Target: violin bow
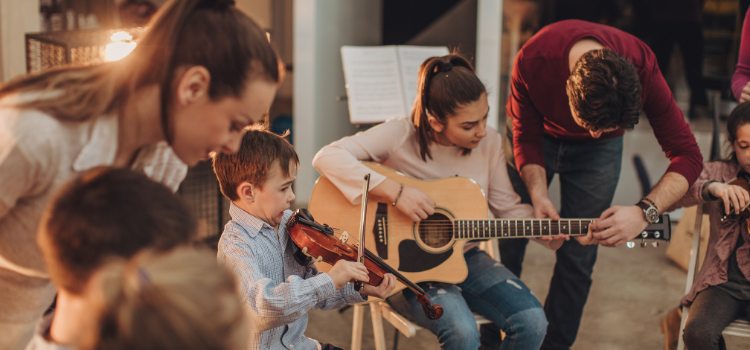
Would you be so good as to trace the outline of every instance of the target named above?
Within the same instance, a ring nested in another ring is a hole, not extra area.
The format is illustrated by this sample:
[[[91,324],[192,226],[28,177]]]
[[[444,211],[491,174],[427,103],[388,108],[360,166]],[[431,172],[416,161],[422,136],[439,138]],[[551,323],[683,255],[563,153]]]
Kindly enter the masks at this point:
[[[365,264],[365,238],[366,220],[368,197],[369,190],[370,174],[368,173],[364,178],[364,182],[362,198],[361,215],[359,238],[358,249],[358,262]],[[362,282],[357,281],[354,286],[356,291],[362,291],[363,287],[364,287]]]

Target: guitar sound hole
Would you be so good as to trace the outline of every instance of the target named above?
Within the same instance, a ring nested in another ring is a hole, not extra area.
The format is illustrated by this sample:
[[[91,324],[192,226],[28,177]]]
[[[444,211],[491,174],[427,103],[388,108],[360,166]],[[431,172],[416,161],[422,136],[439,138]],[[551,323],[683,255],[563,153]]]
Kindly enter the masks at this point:
[[[433,248],[440,248],[449,244],[453,236],[453,223],[446,215],[437,212],[420,222],[418,231],[420,239],[426,246]]]

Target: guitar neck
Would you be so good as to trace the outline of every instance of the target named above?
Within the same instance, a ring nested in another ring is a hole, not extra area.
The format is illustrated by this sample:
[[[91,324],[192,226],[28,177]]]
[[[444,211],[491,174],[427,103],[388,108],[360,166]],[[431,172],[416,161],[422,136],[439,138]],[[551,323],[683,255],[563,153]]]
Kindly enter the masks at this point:
[[[527,238],[551,236],[555,236],[559,234],[564,234],[572,236],[579,236],[586,235],[590,224],[597,219],[562,219],[558,220],[542,219],[490,219],[486,220],[453,220],[454,231],[454,238],[459,239],[515,238],[523,237]]]

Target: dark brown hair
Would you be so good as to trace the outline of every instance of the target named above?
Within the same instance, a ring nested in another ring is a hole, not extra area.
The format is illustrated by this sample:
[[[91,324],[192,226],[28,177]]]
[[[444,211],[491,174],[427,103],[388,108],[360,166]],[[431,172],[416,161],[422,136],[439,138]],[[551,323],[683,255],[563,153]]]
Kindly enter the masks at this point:
[[[431,157],[429,146],[434,140],[433,130],[428,121],[428,113],[437,119],[441,124],[446,125],[446,119],[454,115],[457,108],[478,100],[486,91],[484,86],[476,75],[473,67],[468,60],[456,53],[441,57],[431,57],[424,61],[420,67],[417,90],[417,96],[412,109],[411,116],[412,121],[417,130],[417,137],[420,148],[420,154],[423,161]],[[470,153],[471,149],[464,149],[462,154],[466,155]]]
[[[217,262],[215,252],[204,250],[197,250],[191,247],[180,247],[165,253],[161,253],[150,250],[140,252],[129,260],[119,259],[108,264],[101,270],[100,286],[103,290],[105,302],[98,339],[95,349],[100,350],[138,349],[143,350],[205,350],[245,350],[248,344],[249,326],[244,307],[232,272]]]
[[[165,186],[150,179],[144,174],[124,169],[101,167],[89,171],[65,185],[49,205],[41,226],[40,239],[46,261],[52,277],[57,286],[74,293],[80,293],[93,272],[109,257],[130,257],[143,248],[149,247],[159,250],[166,250],[192,240],[197,232],[197,222],[182,199],[173,193]]]
[[[631,62],[608,48],[588,51],[578,60],[567,82],[566,90],[571,108],[583,122],[585,128],[592,131],[597,131],[614,128],[632,129],[638,122],[641,108],[641,98],[642,88],[635,68]]]
[[[232,5],[233,1],[219,0],[173,0],[166,3],[149,22],[147,31],[139,38],[138,44],[131,54],[119,61],[80,67],[65,67],[18,78],[0,88],[0,98],[16,92],[41,92],[60,91],[64,92],[18,103],[18,107],[36,109],[62,120],[85,120],[116,111],[137,88],[157,84],[161,89],[162,122],[166,139],[171,140],[168,113],[172,98],[171,88],[176,70],[181,67],[202,66],[208,70],[211,76],[209,95],[214,100],[229,96],[240,97],[249,78],[261,78],[273,82],[279,82],[282,77],[282,64],[264,32],[252,19]]]
[[[731,146],[737,139],[737,131],[740,126],[750,123],[750,102],[745,102],[736,106],[731,112],[727,118],[727,140],[730,146],[730,150],[732,150]],[[737,162],[736,152],[732,151],[731,152],[725,161],[732,162]]]
[[[219,182],[221,191],[229,200],[234,201],[239,199],[236,190],[241,183],[248,182],[258,187],[262,188],[273,165],[277,160],[284,177],[290,177],[289,167],[292,162],[298,167],[300,163],[298,156],[293,146],[285,139],[285,135],[280,136],[262,128],[250,128],[243,137],[239,151],[235,154],[218,153],[213,157],[213,168]]]

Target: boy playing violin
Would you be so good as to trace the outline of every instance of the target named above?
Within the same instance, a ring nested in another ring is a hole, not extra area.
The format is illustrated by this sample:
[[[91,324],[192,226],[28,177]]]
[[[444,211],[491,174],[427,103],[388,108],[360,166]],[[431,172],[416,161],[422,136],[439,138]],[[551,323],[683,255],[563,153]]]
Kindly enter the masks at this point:
[[[334,309],[349,303],[364,302],[367,295],[386,298],[395,287],[395,277],[389,273],[378,288],[365,284],[361,293],[354,290],[351,280],[368,281],[367,269],[361,263],[338,261],[328,273],[320,273],[312,262],[302,266],[293,258],[297,248],[290,239],[285,226],[291,215],[290,204],[295,198],[291,187],[300,163],[293,146],[282,137],[267,131],[254,129],[245,133],[238,154],[217,154],[212,162],[222,192],[232,203],[230,209],[231,221],[226,225],[218,247],[218,258],[236,273],[240,282],[241,294],[250,318],[250,349],[272,348],[307,349],[339,349],[329,345],[322,345],[304,335],[308,319],[307,312],[314,309]]]

